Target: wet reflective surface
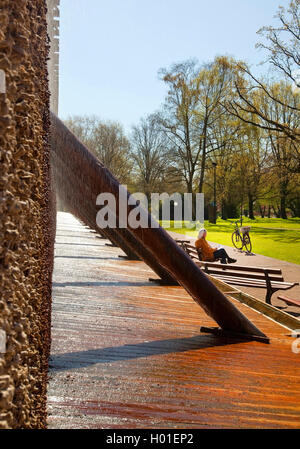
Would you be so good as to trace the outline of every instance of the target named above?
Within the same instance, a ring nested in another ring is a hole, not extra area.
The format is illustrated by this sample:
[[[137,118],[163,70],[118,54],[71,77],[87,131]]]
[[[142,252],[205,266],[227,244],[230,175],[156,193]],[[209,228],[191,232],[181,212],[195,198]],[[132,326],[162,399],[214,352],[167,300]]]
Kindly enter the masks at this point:
[[[52,320],[52,354],[50,364],[50,379],[48,391],[48,424],[50,428],[287,428],[300,428],[300,355],[292,352],[291,345],[293,341],[288,330],[238,302],[233,302],[254,324],[272,339],[269,345],[256,342],[241,342],[198,332],[201,326],[217,326],[181,287],[158,286],[148,281],[148,277],[157,277],[143,262],[123,260],[117,256],[124,254],[120,249],[106,246],[107,241],[100,239],[68,214],[59,213],[56,243]]]

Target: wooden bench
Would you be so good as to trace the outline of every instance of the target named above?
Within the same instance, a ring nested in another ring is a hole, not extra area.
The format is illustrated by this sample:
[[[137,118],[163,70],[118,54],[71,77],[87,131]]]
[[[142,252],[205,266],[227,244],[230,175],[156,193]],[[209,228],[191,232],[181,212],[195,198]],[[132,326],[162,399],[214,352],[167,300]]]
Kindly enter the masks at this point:
[[[278,295],[278,299],[282,300],[283,301],[288,305],[300,307],[300,301],[298,300],[293,299],[282,295]]]
[[[288,290],[300,283],[294,282],[296,283],[285,282],[283,278],[281,269],[246,266],[241,266],[235,265],[206,262],[200,261],[202,262],[196,262],[206,273],[229,284],[235,285],[239,285],[247,287],[266,288],[267,290],[265,299],[266,303],[271,304],[271,298],[274,292],[281,290]]]
[[[216,261],[208,262],[202,260],[201,251],[190,243],[182,242],[181,246],[185,251],[204,272],[229,284],[249,287],[262,288],[266,288],[267,290],[265,299],[266,303],[271,304],[271,298],[274,292],[281,290],[288,290],[300,283],[294,283],[284,282],[281,269],[247,266],[241,266],[230,264],[224,264],[216,263]]]
[[[201,250],[190,243],[190,241],[187,242],[189,243],[183,242],[181,245],[181,246],[190,257],[198,261],[202,261],[202,257]],[[220,259],[212,259],[211,262],[215,262],[216,261]]]
[[[179,246],[183,247],[183,244],[186,244],[184,243],[189,244],[190,242],[190,240],[179,239],[175,239],[175,240],[178,244]]]
[[[198,249],[188,241],[189,242],[184,241],[186,242],[183,241],[181,245],[182,249],[193,259],[200,260],[202,260],[201,253],[202,252]]]

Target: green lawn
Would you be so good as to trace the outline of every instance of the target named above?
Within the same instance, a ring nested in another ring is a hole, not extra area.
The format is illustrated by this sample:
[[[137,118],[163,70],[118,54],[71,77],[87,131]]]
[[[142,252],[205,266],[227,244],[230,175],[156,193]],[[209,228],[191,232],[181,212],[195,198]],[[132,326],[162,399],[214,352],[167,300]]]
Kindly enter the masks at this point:
[[[285,220],[273,218],[269,219],[267,218],[263,219],[259,218],[252,220],[245,218],[243,224],[251,226],[250,234],[252,242],[252,252],[290,262],[300,264],[300,218],[293,218]],[[234,222],[237,220],[226,220],[218,219],[216,225],[211,224],[205,220],[205,227],[208,232],[207,240],[224,245],[232,246],[231,235],[234,229]],[[174,228],[174,222],[171,222],[171,227],[166,229],[171,231],[195,237],[197,236],[198,232],[185,228]]]

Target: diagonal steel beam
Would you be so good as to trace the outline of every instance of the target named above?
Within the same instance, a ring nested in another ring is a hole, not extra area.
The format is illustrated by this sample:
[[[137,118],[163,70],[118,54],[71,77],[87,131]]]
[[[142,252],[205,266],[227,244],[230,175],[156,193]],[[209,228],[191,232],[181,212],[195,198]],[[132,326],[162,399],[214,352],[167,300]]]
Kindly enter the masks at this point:
[[[177,285],[176,281],[168,271],[163,267],[160,264],[150,251],[142,245],[128,229],[114,229],[106,228],[100,230],[96,223],[96,215],[98,211],[96,204],[96,199],[99,193],[97,184],[92,184],[92,179],[91,175],[94,165],[98,161],[88,150],[82,151],[83,146],[55,115],[51,113],[51,160],[54,177],[54,183],[64,204],[72,214],[92,229],[107,237],[112,243],[121,248],[130,260],[144,260],[147,264],[163,281],[163,283],[171,285]]]
[[[163,228],[140,228],[134,229],[129,227],[125,229],[116,229],[117,233],[121,235],[129,246],[136,244],[135,252],[160,276],[162,272],[179,283],[206,312],[209,316],[213,318],[223,330],[250,335],[266,337],[245,315],[244,316],[209,279],[202,271],[176,243]],[[51,142],[55,173],[63,171],[64,178],[73,180],[72,191],[65,191],[65,198],[71,203],[73,208],[78,212],[80,207],[84,207],[82,214],[83,221],[96,223],[96,198],[100,193],[105,192],[113,194],[117,205],[116,215],[119,220],[119,191],[120,185],[116,178],[103,165],[66,127],[55,115],[51,113]],[[127,205],[127,215],[135,207]],[[145,210],[149,223],[152,217]],[[129,199],[131,193],[127,192],[125,196]]]

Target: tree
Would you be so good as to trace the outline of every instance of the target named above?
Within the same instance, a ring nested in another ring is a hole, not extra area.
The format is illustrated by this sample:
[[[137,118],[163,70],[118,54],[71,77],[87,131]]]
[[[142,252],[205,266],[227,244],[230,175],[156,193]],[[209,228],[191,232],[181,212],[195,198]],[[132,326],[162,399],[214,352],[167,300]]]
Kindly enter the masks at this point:
[[[237,123],[228,117],[226,122],[219,125],[223,135],[220,136],[221,141],[226,139],[227,133],[227,143],[218,151],[214,155],[214,160],[217,164],[217,196],[218,200],[221,205],[222,219],[235,216],[238,208],[242,206],[246,206],[250,218],[254,220],[254,205],[256,201],[263,197],[266,193],[266,189],[268,162],[269,156],[267,142],[267,137],[264,132],[252,126],[241,123]],[[212,173],[209,173],[208,181],[211,195]]]
[[[283,218],[287,218],[287,199],[290,192],[291,181],[298,170],[297,156],[299,156],[299,152],[300,142],[296,143],[285,134],[275,130],[267,130],[267,134],[270,145],[271,153],[270,169],[273,174],[273,187],[277,190],[279,197],[279,205],[277,214]],[[276,93],[276,97],[283,100],[279,103],[274,101],[262,91],[259,96],[260,109],[275,122],[285,122],[290,129],[300,129],[300,118],[298,113],[287,105],[284,105],[284,101],[290,105],[294,97],[293,89],[289,83],[282,81],[272,85],[272,91]],[[299,98],[299,106],[300,104],[300,96]]]
[[[291,190],[290,188],[290,193],[287,200],[287,205],[290,209],[293,217],[300,217],[300,174],[297,174],[292,181]]]
[[[290,190],[292,178],[288,168],[289,167],[290,151],[291,142],[286,137],[279,134],[270,133],[270,139],[274,163],[273,167],[274,171],[274,186],[278,188],[280,202],[279,211],[278,215],[285,220],[287,218],[287,214],[286,210],[287,204],[287,198],[291,190]]]
[[[160,73],[164,82],[168,85],[169,89],[163,109],[159,116],[160,123],[170,141],[173,152],[173,160],[182,171],[182,174],[189,192],[197,191],[202,193],[204,181],[207,157],[218,148],[211,137],[215,122],[226,113],[219,103],[230,93],[232,74],[232,61],[226,57],[218,57],[212,62],[199,67],[195,60],[173,65],[170,70],[162,69]]]
[[[242,61],[235,63],[235,83],[236,97],[226,101],[223,104],[225,108],[237,117],[242,120],[253,125],[269,131],[276,131],[281,133],[291,140],[294,152],[296,171],[300,169],[299,147],[300,137],[300,127],[282,120],[275,120],[270,116],[260,107],[260,103],[256,103],[253,92],[261,93],[279,107],[292,110],[291,111],[299,115],[300,109],[299,71],[300,67],[300,23],[299,19],[300,7],[300,0],[291,1],[288,11],[280,7],[277,16],[281,24],[277,28],[273,27],[263,27],[258,33],[266,38],[267,43],[259,43],[258,47],[263,48],[268,51],[268,56],[267,61],[276,69],[279,76],[283,77],[290,86],[291,94],[288,99],[281,97],[275,87],[276,83],[255,77],[247,64]]]
[[[167,85],[169,89],[162,111],[157,114],[157,119],[169,142],[169,146],[172,150],[170,153],[170,162],[174,168],[175,172],[180,173],[186,185],[187,191],[192,193],[194,189],[194,182],[200,155],[200,149],[195,146],[195,141],[194,137],[195,129],[195,111],[197,106],[198,98],[198,93],[195,81],[197,74],[197,62],[194,60],[189,60],[182,63],[172,65],[170,69],[161,69],[159,73],[162,79]]]
[[[207,157],[219,148],[211,136],[217,121],[224,119],[226,112],[221,106],[222,101],[230,95],[232,78],[232,61],[226,57],[216,57],[214,61],[203,66],[195,80],[198,98],[195,113],[196,137],[197,139],[198,153],[200,157],[199,170],[199,176],[198,191],[202,193],[203,189]],[[222,141],[221,146],[225,144]]]
[[[277,94],[276,83],[257,79],[251,74],[250,70],[245,63],[239,62],[236,66],[236,78],[234,83],[236,91],[236,97],[224,101],[223,105],[226,110],[241,120],[245,122],[269,131],[276,131],[280,132],[290,139],[294,147],[296,160],[298,165],[300,165],[298,147],[300,140],[300,128],[287,123],[283,121],[277,121],[270,117],[266,113],[255,100],[261,94],[265,95],[271,101],[284,109],[288,108],[299,116],[300,108],[300,91],[296,89],[289,83],[291,93],[289,104],[285,99],[281,99]],[[248,79],[244,76],[248,75]],[[256,97],[253,93],[257,93]]]
[[[238,203],[235,193],[236,189],[233,180],[233,173],[239,158],[235,159],[235,154],[238,153],[238,141],[240,137],[241,127],[241,123],[229,114],[223,114],[218,117],[211,130],[209,136],[209,144],[215,150],[207,157],[207,167],[204,185],[204,192],[207,198],[212,198],[214,188],[213,169],[212,162],[217,163],[216,172],[216,187],[217,201],[221,206],[221,211],[222,219],[232,218],[235,213]]]
[[[76,115],[70,117],[64,122],[67,127],[72,131],[81,142],[87,145],[92,144],[94,130],[99,119],[95,115],[87,116],[80,116]]]
[[[300,61],[300,0],[292,0],[287,11],[283,7],[279,7],[276,17],[279,19],[280,25],[277,27],[270,26],[261,28],[257,33],[266,38],[266,42],[259,42],[256,47],[266,49],[268,54],[267,60],[274,68],[288,77],[293,84],[300,88],[300,79],[299,75]]]
[[[254,220],[254,203],[266,194],[265,184],[267,180],[266,171],[267,173],[268,149],[266,135],[260,130],[252,126],[247,126],[245,132],[243,141],[240,144],[240,149],[239,153],[240,163],[238,167],[240,172],[239,174],[243,181],[244,191],[246,198],[248,209],[249,218]]]
[[[116,176],[121,183],[126,184],[130,182],[130,177],[132,166],[128,157],[130,149],[130,144],[124,133],[122,126],[117,122],[110,121],[104,122],[95,116],[73,116],[64,122],[68,127],[111,172]]]
[[[168,151],[166,137],[164,133],[159,128],[154,116],[151,115],[146,118],[140,120],[139,124],[133,127],[131,138],[131,156],[134,163],[133,168],[133,172],[135,179],[135,186],[142,190],[146,194],[149,203],[151,192],[159,192],[165,184],[165,174],[168,168]]]

